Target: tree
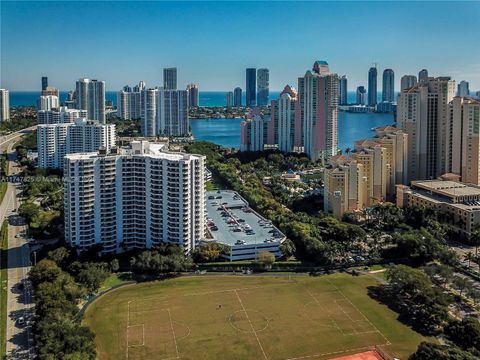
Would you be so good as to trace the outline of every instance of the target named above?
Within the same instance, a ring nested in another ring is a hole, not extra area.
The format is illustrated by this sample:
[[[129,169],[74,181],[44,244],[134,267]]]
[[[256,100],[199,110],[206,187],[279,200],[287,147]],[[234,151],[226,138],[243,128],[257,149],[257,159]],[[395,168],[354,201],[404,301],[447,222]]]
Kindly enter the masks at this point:
[[[460,293],[460,295],[462,295],[463,291],[470,289],[472,286],[471,282],[467,279],[463,277],[459,276],[455,276],[453,280],[453,285]]]
[[[467,252],[464,256],[464,260],[468,261],[468,267],[470,268],[471,261],[475,260],[475,258],[474,254],[471,251]]]
[[[265,251],[259,251],[257,254],[256,259],[256,263],[263,267],[265,269],[270,269],[271,267],[275,261],[275,257],[271,252]]]
[[[287,239],[283,241],[280,246],[280,250],[282,254],[285,259],[289,259],[291,257],[295,255],[296,249],[295,244],[289,239]]]
[[[458,346],[463,349],[466,350],[474,349],[476,351],[480,351],[480,323],[478,319],[474,317],[465,317],[461,321],[453,320],[445,327],[444,332],[448,337],[452,341]]]
[[[40,284],[44,282],[54,282],[62,273],[62,271],[54,261],[46,259],[44,259],[39,262],[33,267],[31,269],[29,273],[29,278],[34,288]]]
[[[96,263],[84,263],[82,267],[79,271],[76,277],[76,281],[83,285],[90,293],[94,293],[99,289],[102,284],[110,274],[105,263],[98,264]]]
[[[49,251],[47,255],[49,259],[53,260],[56,264],[63,267],[68,260],[70,256],[70,252],[67,248],[63,247],[60,247],[54,250],[50,251]]]
[[[211,262],[219,260],[223,250],[224,250],[222,245],[218,243],[214,242],[209,242],[205,244],[197,247],[196,247],[192,255],[195,262]]]
[[[110,266],[110,271],[113,272],[117,272],[119,269],[119,263],[118,259],[113,259],[112,261],[111,259]]]
[[[191,267],[191,259],[186,257],[183,253],[183,249],[178,246],[169,244],[167,245],[161,245],[155,249],[144,251],[131,259],[131,267],[133,272],[139,274],[155,276],[170,273],[174,273],[187,270]]]
[[[409,360],[476,360],[477,357],[456,347],[450,347],[433,343],[422,342],[418,347],[416,352],[409,357]]]

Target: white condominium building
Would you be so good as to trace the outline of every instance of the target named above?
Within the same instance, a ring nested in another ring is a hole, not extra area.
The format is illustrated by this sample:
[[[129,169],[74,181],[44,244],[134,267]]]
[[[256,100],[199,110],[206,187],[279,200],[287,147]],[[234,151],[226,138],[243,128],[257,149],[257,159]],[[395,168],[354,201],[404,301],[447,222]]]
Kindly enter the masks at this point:
[[[58,96],[52,95],[43,95],[39,97],[37,106],[38,110],[49,110],[59,108],[59,100]]]
[[[143,100],[142,94],[143,96],[144,84],[142,80],[138,86],[134,86],[133,89],[128,86],[126,86],[118,93],[117,98],[117,116],[122,119],[127,120],[134,120],[142,118]]]
[[[87,110],[70,109],[66,107],[61,107],[57,109],[45,110],[37,110],[37,116],[38,124],[53,124],[72,123],[78,118],[87,118]]]
[[[272,120],[275,124],[277,131],[275,138],[278,145],[278,150],[288,153],[289,152],[300,151],[301,139],[301,125],[299,113],[297,90],[287,85],[281,93],[278,100],[272,100],[271,105],[271,112]]]
[[[10,114],[9,95],[9,91],[5,89],[0,89],[0,122],[5,121],[10,119]]]
[[[63,123],[57,124],[39,125],[37,129],[38,153],[38,165],[42,168],[63,168],[63,157],[67,154],[96,151],[101,148],[110,149],[115,146],[116,137],[115,136],[115,124],[104,125],[94,121],[79,118],[73,123]]]
[[[142,113],[143,136],[189,136],[188,99],[188,92],[185,90],[167,90],[155,88],[156,89],[146,89],[143,96],[144,102],[144,110]]]
[[[81,251],[86,250],[96,245],[102,246],[102,253],[120,252],[132,249],[142,249],[165,243],[179,244],[186,254],[193,250],[199,240],[203,238],[205,229],[205,156],[164,152],[161,145],[144,141],[133,141],[128,149],[114,149],[110,152],[102,150],[97,153],[72,154],[65,156],[65,235],[67,243]]]
[[[105,105],[105,81],[91,80],[83,77],[76,82],[76,96],[77,108],[83,110],[87,110],[88,118],[92,120],[96,120],[104,124],[106,120]]]

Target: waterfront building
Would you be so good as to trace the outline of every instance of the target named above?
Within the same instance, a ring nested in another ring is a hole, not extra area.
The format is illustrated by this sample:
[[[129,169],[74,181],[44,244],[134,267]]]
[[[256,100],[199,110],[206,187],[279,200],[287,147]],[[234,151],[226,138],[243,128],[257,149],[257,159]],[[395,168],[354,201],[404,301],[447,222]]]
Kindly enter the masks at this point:
[[[426,69],[422,69],[419,73],[418,78],[418,82],[421,82],[427,80],[429,76],[428,74],[428,70]]]
[[[195,84],[191,84],[187,85],[188,98],[188,102],[189,108],[195,107],[199,107],[199,89],[197,85]]]
[[[405,89],[415,86],[417,83],[417,77],[414,75],[403,75],[401,79],[401,91],[403,91]]]
[[[41,168],[52,168],[63,169],[63,159],[66,154],[96,151],[101,148],[109,149],[115,146],[115,125],[111,124],[107,125],[101,124],[97,121],[92,121],[80,118],[77,118],[74,123],[41,124],[37,128],[38,158],[38,166]]]
[[[300,152],[301,146],[301,123],[300,110],[297,91],[293,88],[287,85],[280,94],[279,99],[271,101],[271,115],[272,121],[276,128],[276,133],[273,135],[276,140],[272,141],[277,144],[279,150],[286,153],[293,152]]]
[[[39,97],[37,105],[38,110],[49,110],[59,108],[59,99],[57,96],[51,95],[47,95],[45,96],[43,95]]]
[[[188,99],[188,92],[185,90],[165,90],[157,89],[146,89],[143,96],[144,102],[144,109],[142,113],[142,127],[144,136],[189,136]]]
[[[473,232],[480,224],[480,188],[476,186],[466,184],[456,181],[449,180],[447,176],[437,180],[430,180],[412,181],[410,187],[403,185],[397,186],[397,204],[399,207],[412,206],[420,206],[434,211],[442,222],[451,225],[454,231],[462,238],[470,238]]]
[[[385,69],[383,73],[382,84],[382,101],[385,102],[393,102],[394,100],[394,71],[391,69]]]
[[[305,76],[298,79],[298,89],[302,134],[304,152],[314,161],[326,162],[328,158],[336,154],[338,141],[338,75],[330,72],[327,61],[315,61],[313,69],[306,72]]]
[[[409,142],[409,170],[408,181],[415,180],[434,179],[443,174],[451,171],[452,166],[451,145],[451,139],[455,132],[450,123],[449,102],[453,99],[455,92],[455,81],[447,77],[438,77],[436,78],[429,78],[420,82],[416,86],[403,90],[398,97],[397,112],[397,123],[400,129],[408,134]]]
[[[41,95],[44,96],[55,96],[59,97],[59,90],[54,87],[48,86],[43,90],[41,91]]]
[[[133,141],[128,148],[115,149],[111,151],[101,150],[95,153],[71,154],[65,156],[64,198],[65,208],[65,238],[68,244],[80,251],[88,250],[96,245],[102,245],[102,253],[118,253],[130,250],[150,248],[163,244],[177,244],[184,249],[185,254],[189,254],[205,234],[205,156],[164,151],[163,144],[157,144],[144,141]]]
[[[233,104],[234,96],[233,92],[230,91],[226,93],[226,107],[231,108],[229,107],[233,107]]]
[[[358,86],[356,92],[356,104],[359,105],[365,105],[366,103],[366,98],[367,92],[364,86]]]
[[[242,105],[242,90],[240,87],[236,87],[234,90],[234,106],[237,107],[241,107]]]
[[[37,118],[38,124],[53,124],[68,123],[72,123],[78,118],[87,118],[87,110],[70,109],[63,106],[58,108],[53,108],[50,110],[41,110],[37,111]]]
[[[373,107],[377,104],[377,71],[376,67],[372,67],[369,69],[368,76],[368,106]]]
[[[76,109],[87,110],[88,118],[92,120],[96,120],[104,124],[106,120],[105,105],[105,82],[94,79],[92,80],[85,78],[81,78],[76,83]]]
[[[344,75],[339,78],[339,105],[347,105],[348,103],[348,96],[347,77]]]
[[[257,108],[251,110],[247,115],[245,121],[240,122],[240,151],[263,151],[266,145],[273,145],[274,131],[274,124],[271,116],[264,116]]]
[[[247,68],[246,71],[246,106],[249,107],[255,107],[256,105],[256,69],[254,68]]]
[[[451,159],[451,166],[448,171],[461,176],[461,181],[469,184],[480,185],[480,143],[479,139],[480,133],[479,129],[480,119],[480,100],[469,97],[456,97],[449,103],[449,125],[451,132],[449,147],[449,156]]]
[[[469,88],[469,84],[468,82],[463,80],[458,85],[457,96],[469,96],[470,94]]]
[[[175,67],[173,68],[164,68],[163,71],[163,86],[164,90],[177,90],[177,68]]]
[[[265,68],[262,68],[257,70],[257,100],[256,105],[259,106],[267,106],[269,101],[269,70]]]
[[[9,91],[6,89],[0,89],[0,122],[10,120],[10,110]]]
[[[48,85],[48,77],[45,76],[41,78],[41,89],[42,91],[47,89]]]
[[[145,85],[142,80],[138,85],[133,87],[133,91],[130,86],[125,86],[117,95],[117,116],[122,119],[129,120],[140,119],[142,115],[143,105],[143,96],[142,96]]]
[[[397,184],[405,184],[408,165],[407,149],[408,135],[392,126],[385,126],[376,129],[376,138],[355,141],[355,151],[347,155],[337,155],[331,158],[328,165],[324,171],[324,211],[340,219],[345,212],[358,212],[376,203],[394,199]]]

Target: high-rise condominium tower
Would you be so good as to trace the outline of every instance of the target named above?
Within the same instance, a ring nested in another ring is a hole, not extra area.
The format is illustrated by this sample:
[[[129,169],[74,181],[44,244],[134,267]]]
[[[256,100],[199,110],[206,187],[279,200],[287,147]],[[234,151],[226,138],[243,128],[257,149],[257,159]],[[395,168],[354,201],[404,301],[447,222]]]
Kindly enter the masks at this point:
[[[48,77],[44,76],[46,77],[42,77],[41,80],[42,91],[47,89],[48,85]]]
[[[313,70],[306,72],[305,76],[298,79],[298,88],[303,144],[305,153],[313,160],[320,160],[324,162],[336,153],[338,140],[338,75],[330,73],[329,67],[327,61],[316,61],[313,66]]]
[[[187,84],[188,100],[189,107],[198,107],[199,105],[199,89],[197,85],[195,84],[189,84],[188,86]]]
[[[144,109],[142,113],[143,136],[189,136],[188,107],[188,91],[182,90],[146,89],[143,96],[144,102]]]
[[[339,103],[340,105],[344,105],[348,104],[348,94],[347,81],[347,77],[344,75],[339,78]]]
[[[176,90],[177,88],[177,68],[164,68],[163,71],[163,88],[166,90]]]
[[[53,124],[68,123],[72,123],[78,118],[87,118],[87,110],[70,109],[63,106],[57,109],[43,110],[37,110],[37,118],[38,124]]]
[[[186,255],[195,248],[197,242],[204,237],[205,227],[205,157],[191,154],[163,152],[162,144],[155,144],[142,141],[133,141],[129,148],[109,152],[102,150],[97,153],[72,154],[65,156],[64,198],[65,208],[65,238],[68,244],[82,251],[101,244],[103,253],[123,252],[128,250],[148,248],[165,243],[176,244],[182,247]]]
[[[10,112],[9,95],[9,91],[5,89],[0,89],[0,122],[2,122],[10,119]]]
[[[226,93],[226,107],[233,107],[233,104],[234,96],[233,92],[230,91]]]
[[[457,95],[460,96],[469,96],[470,94],[469,87],[469,83],[466,81],[461,81],[458,85]]]
[[[366,94],[367,92],[364,86],[358,86],[356,92],[356,104],[359,105],[365,105],[366,103]]]
[[[403,91],[405,89],[415,86],[417,83],[417,77],[414,75],[403,75],[401,79],[401,91]]]
[[[37,109],[40,110],[50,110],[55,108],[59,108],[59,100],[57,96],[51,95],[42,96],[44,95],[40,96],[37,102]]]
[[[246,106],[249,107],[255,107],[256,105],[256,69],[254,68],[247,68],[246,71]]]
[[[424,81],[428,79],[428,71],[427,69],[423,69],[419,72],[418,79],[419,82]]]
[[[385,69],[383,73],[382,92],[382,101],[391,102],[395,101],[394,100],[394,71],[391,69]]]
[[[98,150],[101,148],[109,149],[115,146],[116,137],[114,124],[99,124],[98,121],[93,121],[80,118],[77,118],[74,123],[63,123],[43,125],[38,125],[37,133],[38,151],[38,165],[42,168],[63,168],[63,159],[66,154],[89,152]]]
[[[145,85],[143,81],[140,81],[138,86],[134,86],[133,89],[126,85],[117,95],[117,116],[122,119],[129,120],[136,119],[140,119],[142,115],[143,105],[143,99],[142,95]]]
[[[234,90],[234,106],[237,107],[241,107],[242,105],[242,90],[240,87],[236,87]]]
[[[437,78],[428,78],[420,82],[415,86],[404,90],[399,94],[397,112],[397,123],[400,129],[408,134],[408,140],[409,168],[408,181],[434,179],[443,174],[451,171],[452,167],[451,145],[454,132],[454,124],[450,123],[449,103],[455,95],[455,82],[448,77],[439,77]]]
[[[256,105],[259,106],[267,106],[269,101],[269,70],[265,68],[262,68],[257,70],[257,101]]]
[[[105,105],[105,81],[93,80],[83,78],[76,82],[76,103],[77,109],[87,110],[87,116],[89,120],[96,120],[103,124],[106,122]]]
[[[281,93],[278,100],[272,100],[271,105],[271,115],[273,124],[276,128],[278,149],[283,152],[292,152],[299,148],[301,144],[301,123],[299,113],[298,99],[296,90],[287,85]]]
[[[376,67],[372,67],[369,69],[368,76],[368,105],[371,106],[375,106],[377,103],[377,71]]]

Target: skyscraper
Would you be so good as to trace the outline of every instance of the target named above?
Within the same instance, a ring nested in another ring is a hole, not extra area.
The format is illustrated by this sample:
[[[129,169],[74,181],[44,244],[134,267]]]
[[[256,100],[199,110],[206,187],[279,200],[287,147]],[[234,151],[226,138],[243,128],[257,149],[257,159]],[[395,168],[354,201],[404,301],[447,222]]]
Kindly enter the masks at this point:
[[[122,119],[127,120],[140,119],[142,114],[143,106],[143,91],[145,86],[142,80],[138,85],[133,87],[133,91],[129,86],[125,86],[117,95],[117,116]]]
[[[236,87],[234,90],[234,106],[237,107],[241,107],[242,105],[242,90],[240,87]]]
[[[451,124],[449,118],[450,114],[449,105],[455,94],[455,82],[448,77],[438,77],[436,78],[428,78],[420,82],[416,86],[403,90],[398,97],[397,122],[399,128],[408,134],[408,162],[409,166],[408,181],[433,179],[452,170],[451,139],[455,137],[462,138],[458,134],[454,136],[455,124]]]
[[[419,73],[418,77],[418,81],[420,82],[426,80],[427,80],[428,76],[428,70],[426,69],[422,69]]]
[[[385,69],[383,73],[382,90],[382,101],[391,102],[395,101],[394,100],[394,71],[391,69]]]
[[[51,95],[47,95],[49,96],[40,96],[37,102],[37,109],[40,110],[50,110],[54,108],[58,108],[59,106],[59,100],[57,96]]]
[[[365,105],[366,103],[366,90],[364,86],[358,86],[356,92],[356,104],[359,105]]]
[[[77,109],[87,110],[87,116],[89,120],[96,120],[103,124],[106,122],[105,105],[105,81],[93,80],[82,78],[76,82],[76,103]]]
[[[42,91],[47,89],[48,85],[48,77],[44,76],[46,77],[42,77],[41,80],[42,87]]]
[[[233,106],[234,96],[233,92],[230,91],[226,93],[226,107],[231,107]]]
[[[304,152],[314,161],[319,160],[325,163],[330,157],[337,153],[338,133],[338,75],[330,72],[327,61],[316,61],[313,66],[313,69],[306,72],[305,76],[298,79],[298,90]]]
[[[257,70],[257,101],[256,105],[259,106],[267,106],[269,101],[269,70],[265,68],[262,68]]]
[[[163,71],[163,88],[166,90],[176,90],[177,88],[177,68],[164,68]]]
[[[417,77],[414,75],[403,75],[401,79],[401,91],[403,91],[405,89],[415,86],[417,83]]]
[[[463,80],[458,85],[457,95],[460,96],[469,96],[470,93],[469,88],[469,84],[468,82]]]
[[[348,104],[348,96],[347,79],[345,75],[344,75],[339,78],[339,103],[340,105],[344,105]]]
[[[5,89],[0,89],[0,122],[2,122],[10,119],[10,111],[9,98],[9,91]]]
[[[183,90],[146,89],[143,96],[144,102],[144,109],[142,113],[142,131],[144,136],[189,136],[188,107],[188,92]]]
[[[102,244],[102,253],[113,253],[136,249],[149,248],[165,243],[176,244],[183,248],[185,254],[190,253],[205,234],[205,157],[200,155],[167,152],[163,150],[163,144],[149,143],[145,141],[133,141],[128,148],[122,148],[110,152],[104,151],[65,155],[64,165],[65,240],[71,246],[81,251],[87,250],[98,244]]]
[[[246,71],[246,106],[249,107],[255,107],[256,105],[256,69],[254,68],[247,68]]]
[[[189,84],[188,86],[187,84],[188,100],[189,108],[194,107],[198,107],[199,105],[199,90],[197,85],[195,84]]]
[[[377,71],[376,67],[372,67],[369,69],[368,76],[368,105],[371,106],[375,106],[377,103]]]
[[[292,89],[288,84],[281,93],[278,100],[272,100],[271,105],[271,116],[273,121],[277,128],[277,139],[278,149],[283,152],[292,152],[299,148],[301,144],[301,126],[298,103],[297,91],[293,88]]]

